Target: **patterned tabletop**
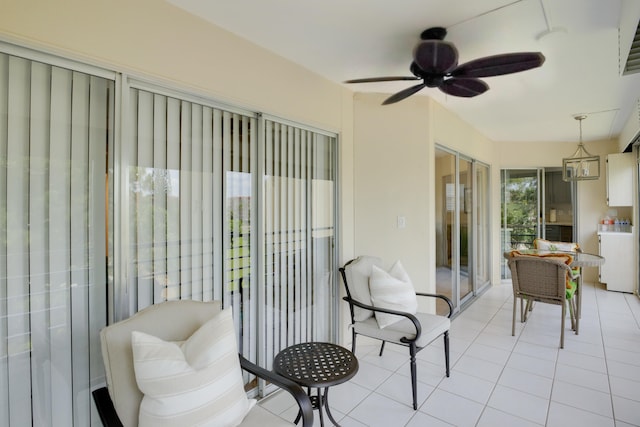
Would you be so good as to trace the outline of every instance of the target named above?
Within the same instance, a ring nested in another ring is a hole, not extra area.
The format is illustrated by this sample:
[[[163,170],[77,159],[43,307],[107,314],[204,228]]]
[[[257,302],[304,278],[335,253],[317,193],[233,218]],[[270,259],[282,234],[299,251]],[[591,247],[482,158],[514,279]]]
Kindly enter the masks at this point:
[[[274,359],[273,368],[275,372],[305,387],[328,387],[345,382],[354,376],[358,370],[358,361],[352,352],[338,345],[324,342],[309,342],[291,346],[279,352]]]

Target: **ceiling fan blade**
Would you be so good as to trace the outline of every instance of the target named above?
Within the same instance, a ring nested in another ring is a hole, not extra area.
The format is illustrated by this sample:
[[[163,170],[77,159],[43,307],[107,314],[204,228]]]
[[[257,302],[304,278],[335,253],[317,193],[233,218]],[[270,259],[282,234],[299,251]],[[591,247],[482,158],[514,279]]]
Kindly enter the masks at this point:
[[[422,83],[421,84],[410,87],[399,92],[391,96],[384,101],[381,105],[387,105],[398,102],[416,93],[425,87],[426,87],[426,84]]]
[[[455,77],[470,77],[474,78],[481,77],[488,77],[519,72],[534,68],[539,67],[544,63],[545,59],[544,55],[539,52],[523,52],[519,53],[512,53],[489,56],[470,61],[455,68],[450,74]]]
[[[484,81],[473,78],[451,78],[444,81],[444,83],[438,88],[442,91],[452,96],[465,97],[473,97],[481,94],[487,91],[489,87]]]
[[[353,79],[344,81],[344,83],[360,83],[381,82],[391,81],[414,80],[419,80],[419,77],[409,76],[390,76],[388,77],[379,77],[369,78]]]
[[[456,67],[458,62],[458,52],[455,46],[449,42],[438,40],[424,40],[417,45],[414,50],[414,61],[421,70],[428,74],[445,74]]]

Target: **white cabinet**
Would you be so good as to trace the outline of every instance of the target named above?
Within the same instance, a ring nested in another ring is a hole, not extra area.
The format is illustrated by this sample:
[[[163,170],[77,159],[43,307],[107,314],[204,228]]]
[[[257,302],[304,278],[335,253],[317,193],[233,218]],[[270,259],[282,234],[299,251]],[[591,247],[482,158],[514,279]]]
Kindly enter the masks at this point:
[[[634,263],[635,257],[633,243],[634,242],[633,233],[611,232],[603,232],[598,233],[599,241],[599,254],[605,258],[605,262],[599,267],[599,272],[600,282],[607,284],[607,290],[625,292],[634,292],[634,285],[636,276]]]
[[[608,206],[632,206],[633,200],[632,187],[633,189],[633,181],[634,157],[632,153],[617,153],[615,154],[608,154],[606,162],[606,177],[607,199]]]

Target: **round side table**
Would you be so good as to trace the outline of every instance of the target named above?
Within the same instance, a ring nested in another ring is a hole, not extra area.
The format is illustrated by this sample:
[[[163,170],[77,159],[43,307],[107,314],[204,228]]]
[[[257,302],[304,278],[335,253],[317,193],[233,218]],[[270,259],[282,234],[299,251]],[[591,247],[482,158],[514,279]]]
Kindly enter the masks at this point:
[[[329,387],[343,383],[352,378],[358,372],[358,361],[354,354],[345,348],[335,344],[323,342],[310,342],[295,345],[285,348],[276,355],[273,364],[273,368],[276,373],[285,377],[308,389],[308,393],[314,408],[319,410],[320,424],[324,427],[323,412],[323,407],[333,425],[339,426],[330,411],[328,400]],[[312,397],[311,388],[317,388],[317,395]],[[294,423],[298,422],[301,414],[299,414]]]

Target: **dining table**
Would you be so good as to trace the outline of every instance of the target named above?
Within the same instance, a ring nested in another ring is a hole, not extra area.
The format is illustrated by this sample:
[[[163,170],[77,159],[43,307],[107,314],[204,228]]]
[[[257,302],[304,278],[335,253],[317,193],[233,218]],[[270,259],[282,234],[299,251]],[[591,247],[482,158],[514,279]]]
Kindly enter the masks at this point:
[[[512,254],[531,255],[537,255],[541,256],[555,254],[564,254],[571,255],[573,261],[568,265],[572,268],[593,267],[598,267],[605,263],[605,259],[603,256],[596,254],[580,251],[564,251],[544,249],[528,249],[516,249],[504,252],[503,255],[507,260]],[[577,278],[577,309],[576,318],[581,319],[582,287],[583,275],[581,271]],[[576,334],[578,334],[578,327],[576,324]]]

